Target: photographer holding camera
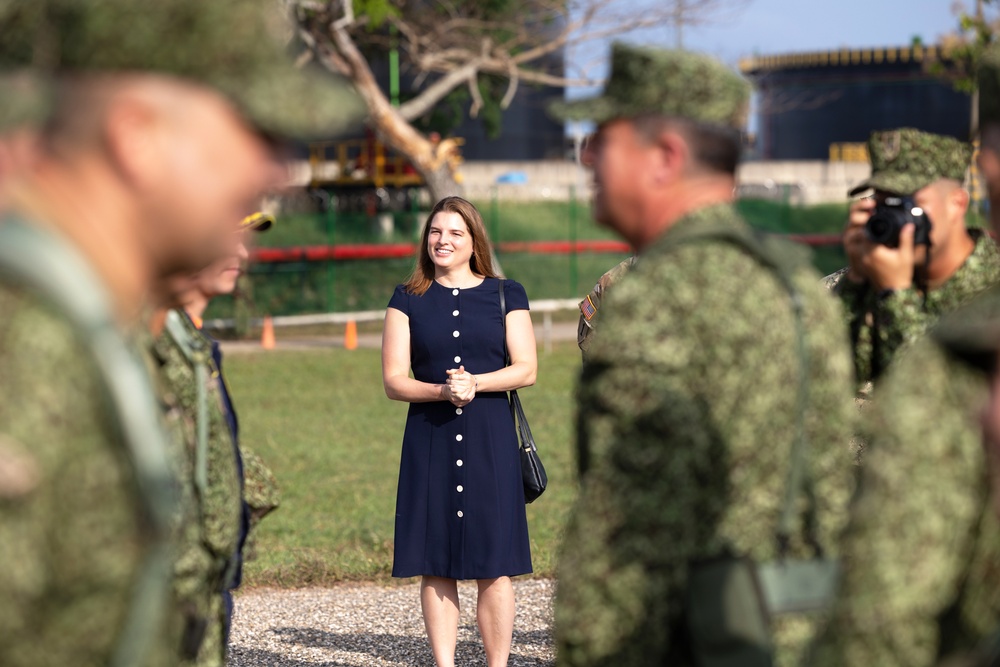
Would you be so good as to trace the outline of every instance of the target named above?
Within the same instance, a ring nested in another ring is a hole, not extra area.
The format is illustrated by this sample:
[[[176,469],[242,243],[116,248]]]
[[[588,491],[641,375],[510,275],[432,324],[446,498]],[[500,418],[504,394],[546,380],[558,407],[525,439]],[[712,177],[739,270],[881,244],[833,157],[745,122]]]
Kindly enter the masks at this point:
[[[867,444],[848,523],[838,544],[842,567],[838,595],[805,665],[812,667],[840,667],[844,665],[877,665],[881,667],[983,667],[996,664],[1000,622],[1000,507],[991,501],[1000,493],[1000,384],[993,378],[992,396],[984,373],[997,374],[1000,345],[1000,285],[984,290],[953,311],[941,314],[940,322],[902,354],[878,380],[878,389],[861,417],[861,432]],[[990,195],[992,232],[1000,233],[1000,44],[993,44],[983,55],[978,73],[979,171]],[[994,255],[982,253],[985,241],[979,238],[974,252],[941,290],[948,290],[972,264]],[[984,281],[993,270],[977,265]],[[989,406],[981,421],[978,412],[985,403]],[[983,426],[989,447],[983,447]]]
[[[973,153],[970,145],[953,138],[906,128],[873,133],[868,143],[872,176],[850,192],[851,197],[872,189],[875,194],[853,202],[843,240],[849,266],[827,278],[828,284],[842,299],[848,315],[858,383],[873,381],[885,370],[900,347],[918,337],[943,314],[956,308],[984,289],[1000,281],[1000,255],[994,242],[981,230],[965,228],[964,220],[970,197],[962,185]]]

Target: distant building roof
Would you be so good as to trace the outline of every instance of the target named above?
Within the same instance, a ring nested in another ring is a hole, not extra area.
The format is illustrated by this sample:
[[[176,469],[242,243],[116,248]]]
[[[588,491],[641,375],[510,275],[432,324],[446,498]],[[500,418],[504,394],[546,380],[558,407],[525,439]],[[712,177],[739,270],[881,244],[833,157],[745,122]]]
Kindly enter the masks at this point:
[[[759,56],[754,56],[742,59],[739,64],[740,70],[745,74],[749,75],[770,70],[831,66],[909,63],[914,62],[918,63],[948,59],[938,45],[913,45],[904,47],[886,47],[855,49],[844,48],[833,50]]]

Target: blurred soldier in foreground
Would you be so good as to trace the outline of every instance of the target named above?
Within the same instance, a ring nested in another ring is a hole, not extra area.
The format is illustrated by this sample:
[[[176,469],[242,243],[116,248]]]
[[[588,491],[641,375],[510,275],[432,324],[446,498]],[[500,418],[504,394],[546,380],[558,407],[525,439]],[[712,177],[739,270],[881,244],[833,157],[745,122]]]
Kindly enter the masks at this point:
[[[235,586],[241,534],[245,528],[239,462],[223,407],[220,384],[213,375],[210,343],[180,310],[162,309],[154,315],[151,328],[156,338],[153,350],[165,392],[176,407],[181,440],[177,463],[182,489],[183,510],[175,569],[174,590],[183,619],[182,664],[222,667],[225,663],[228,623],[227,594]],[[179,308],[181,296],[194,284],[193,276],[174,281],[176,291],[168,303]]]
[[[612,287],[634,267],[636,258],[632,256],[623,261],[602,275],[593,289],[579,304],[581,314],[578,327],[578,344],[585,362],[588,358],[588,354],[598,323],[597,316],[603,300]]]
[[[182,631],[170,604],[170,534],[179,517],[159,410],[140,352],[148,299],[161,297],[168,277],[200,270],[228,251],[234,225],[278,178],[270,144],[259,131],[308,130],[344,113],[339,90],[293,72],[272,32],[270,4],[261,0],[164,0],[154,3],[131,0],[0,0],[0,118],[4,122],[0,161],[0,481],[0,663],[6,667],[178,664]]]
[[[228,425],[241,454],[244,482],[244,497],[249,513],[249,535],[245,538],[250,540],[254,529],[262,519],[280,505],[280,492],[272,471],[257,454],[240,443],[238,419],[223,372],[221,347],[218,341],[203,330],[203,316],[211,300],[219,296],[232,295],[236,290],[248,256],[245,237],[247,232],[265,232],[275,224],[275,218],[267,213],[257,212],[245,218],[241,224],[241,233],[244,238],[234,255],[223,259],[196,275],[195,287],[182,296],[183,309],[194,325],[210,343],[214,365],[213,374],[218,377]]]
[[[986,383],[976,364],[962,363],[962,356],[973,357],[969,332],[982,332],[1000,312],[1000,288],[994,287],[943,318],[933,332],[902,352],[877,385],[862,428],[868,439],[859,489],[841,545],[843,580],[829,623],[806,664],[819,666],[864,665],[923,667],[973,649],[1000,627],[1000,523],[991,508],[978,412],[986,399]],[[981,168],[993,201],[1000,201],[1000,53],[993,51],[980,74]],[[992,224],[998,230],[1000,208],[994,206]]]
[[[887,368],[899,348],[919,337],[942,315],[969,301],[972,297],[1000,281],[1000,255],[993,240],[981,230],[966,230],[964,219],[968,208],[969,196],[963,185],[972,155],[971,145],[954,139],[907,128],[873,133],[868,143],[873,175],[849,193],[853,196],[872,189],[875,194],[853,202],[843,240],[849,266],[826,279],[829,286],[842,298],[847,312],[859,384],[877,379]]]
[[[840,309],[798,248],[756,236],[735,211],[732,200],[749,86],[719,62],[698,54],[621,46],[612,48],[611,73],[603,96],[567,105],[561,115],[600,123],[587,157],[595,178],[594,218],[617,231],[638,250],[639,261],[602,304],[601,334],[594,339],[578,392],[581,489],[561,548],[555,616],[558,665],[695,665],[707,653],[730,648],[711,641],[728,629],[693,584],[700,564],[746,556],[760,561],[778,556],[777,532],[794,446],[812,481],[814,530],[806,530],[793,511],[787,553],[791,556],[812,556],[807,540],[831,544],[852,488],[848,447],[853,394],[850,351]],[[774,625],[779,664],[793,664],[811,635],[812,621],[800,615],[784,617]],[[747,647],[755,664],[771,664],[770,636],[767,628],[760,644]]]
[[[212,298],[233,293],[248,257],[246,236],[248,232],[264,232],[274,224],[273,217],[258,212],[244,218],[231,255],[219,260],[193,277],[192,286],[181,294],[179,300],[183,307],[170,316],[170,325],[161,341],[188,349],[187,355],[203,368],[207,385],[206,396],[213,395],[212,410],[220,410],[229,437],[224,439],[220,428],[216,434],[210,417],[207,436],[214,434],[223,454],[225,443],[231,447],[242,494],[240,529],[237,536],[237,548],[223,564],[224,573],[228,566],[228,577],[222,597],[222,622],[218,627],[222,648],[227,645],[233,610],[232,591],[241,584],[242,566],[252,528],[279,505],[279,494],[276,480],[270,470],[256,454],[241,445],[238,436],[238,420],[222,369],[222,352],[219,342],[204,332],[202,316]],[[224,483],[220,489],[223,493],[230,488]],[[197,419],[197,412],[191,418]]]

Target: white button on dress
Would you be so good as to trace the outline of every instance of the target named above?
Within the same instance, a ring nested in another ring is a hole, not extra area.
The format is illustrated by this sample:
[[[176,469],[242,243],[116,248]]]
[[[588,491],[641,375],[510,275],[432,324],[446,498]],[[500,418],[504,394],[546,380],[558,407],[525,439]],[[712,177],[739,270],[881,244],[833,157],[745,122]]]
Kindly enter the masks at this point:
[[[465,515],[464,514],[460,509],[457,513],[457,515],[460,519],[461,518]]]
[[[454,359],[455,363],[457,363],[461,362],[462,358],[459,356],[455,356]]]
[[[464,487],[462,485],[458,485],[460,486],[457,486],[457,491],[460,493],[464,491]]]
[[[460,336],[460,332],[457,330],[453,332],[453,337],[457,338]]]
[[[456,435],[456,441],[462,442],[461,441],[463,440],[463,436],[461,434],[457,434],[459,435]]]
[[[455,288],[457,289],[453,289],[452,293],[454,294],[452,295],[458,296],[459,294],[459,289]]]
[[[463,465],[463,461],[460,459],[459,458],[456,462],[456,465],[460,467]]]
[[[454,310],[452,315],[457,317],[460,313],[460,311],[458,310]]]
[[[463,409],[461,408],[457,408],[456,411],[456,415],[460,415],[463,414]]]

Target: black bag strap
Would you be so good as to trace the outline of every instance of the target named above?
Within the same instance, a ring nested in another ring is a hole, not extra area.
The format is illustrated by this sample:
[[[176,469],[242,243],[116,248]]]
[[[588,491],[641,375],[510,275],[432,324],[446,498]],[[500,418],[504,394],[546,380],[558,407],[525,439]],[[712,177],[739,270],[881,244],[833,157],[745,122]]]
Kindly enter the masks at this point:
[[[704,241],[720,241],[730,243],[740,248],[773,273],[789,296],[795,323],[796,345],[799,364],[798,381],[799,386],[796,421],[796,433],[790,454],[790,460],[781,512],[776,532],[778,555],[782,560],[787,554],[791,537],[796,527],[796,505],[800,494],[805,494],[807,501],[807,510],[802,527],[805,540],[814,550],[816,557],[823,557],[823,549],[819,539],[819,530],[815,495],[812,478],[808,470],[809,442],[805,424],[809,397],[809,354],[807,346],[804,319],[804,303],[791,275],[791,267],[777,255],[776,250],[760,232],[733,226],[701,226],[687,229],[680,233],[668,234],[666,238],[668,246]]]
[[[507,310],[505,298],[504,281],[503,279],[498,279],[498,287],[501,312],[501,317],[503,333],[504,361],[505,367],[510,365],[510,357],[506,339],[506,320]]]
[[[516,390],[512,390],[507,393],[512,416],[516,425],[522,445],[527,449],[533,449],[534,441],[523,408]],[[503,279],[498,279],[498,287],[502,321],[505,367],[510,365],[510,357],[506,339],[506,318],[507,312]]]

